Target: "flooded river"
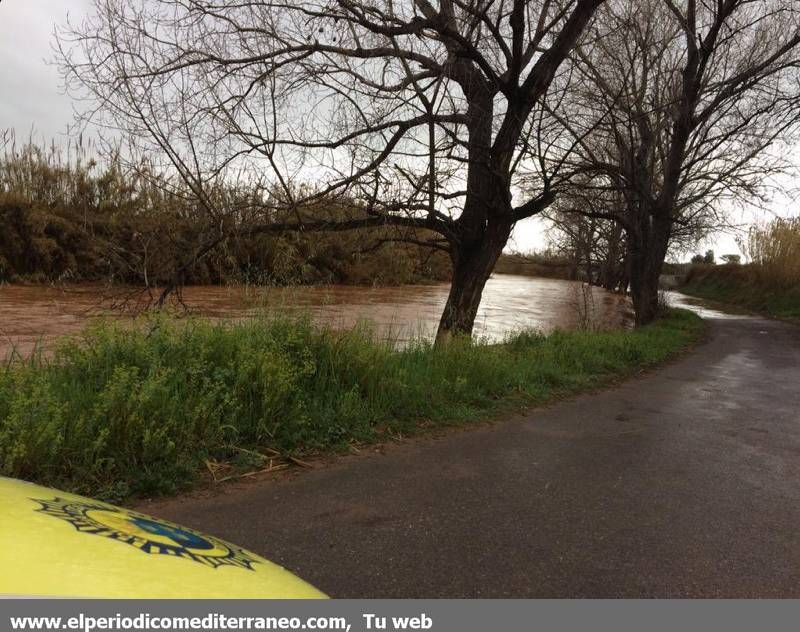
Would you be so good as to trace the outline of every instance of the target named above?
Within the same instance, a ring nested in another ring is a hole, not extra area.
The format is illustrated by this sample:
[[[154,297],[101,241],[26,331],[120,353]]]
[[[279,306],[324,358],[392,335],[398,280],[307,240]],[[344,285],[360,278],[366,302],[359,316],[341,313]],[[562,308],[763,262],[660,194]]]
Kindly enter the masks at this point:
[[[401,342],[417,336],[433,338],[448,292],[448,284],[377,288],[342,286],[298,287],[290,288],[218,287],[211,286],[188,287],[183,290],[183,300],[190,313],[217,319],[250,317],[265,311],[287,313],[308,312],[316,323],[342,329],[351,327],[360,321],[370,321],[380,335]],[[618,328],[630,324],[630,309],[625,299],[596,288],[586,289],[579,283],[549,279],[496,274],[487,282],[474,333],[494,341],[520,329],[531,328],[548,331],[581,327],[588,323],[597,328]],[[77,333],[94,317],[111,315],[118,318],[130,318],[117,309],[122,301],[130,308],[136,306],[137,295],[95,286],[37,286],[1,285],[0,290],[0,357],[4,357],[13,349],[26,356],[38,343],[46,348],[58,337]]]

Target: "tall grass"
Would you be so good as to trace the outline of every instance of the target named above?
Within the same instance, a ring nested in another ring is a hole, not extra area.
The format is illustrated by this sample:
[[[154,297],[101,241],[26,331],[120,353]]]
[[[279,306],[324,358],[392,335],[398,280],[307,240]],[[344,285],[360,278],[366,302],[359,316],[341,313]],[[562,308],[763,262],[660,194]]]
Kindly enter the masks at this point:
[[[269,449],[296,456],[334,450],[435,426],[477,420],[502,405],[536,403],[605,382],[667,358],[695,338],[700,330],[699,320],[689,313],[675,313],[654,325],[640,330],[601,333],[558,332],[546,337],[533,333],[520,334],[499,345],[456,341],[441,350],[421,342],[400,350],[376,339],[365,326],[344,333],[315,328],[308,320],[272,320],[260,318],[233,324],[215,324],[202,320],[176,322],[166,317],[152,317],[131,328],[104,322],[90,329],[82,339],[62,343],[53,357],[8,362],[0,368],[0,473],[119,501],[132,495],[170,494],[193,484],[206,459],[227,460],[243,453]]]
[[[724,265],[696,265],[691,268],[682,291],[695,296],[737,306],[776,317],[800,321],[800,218],[775,220],[767,225],[753,227],[749,232],[745,247],[752,262],[747,265],[728,264]]]
[[[776,287],[787,288],[800,284],[800,217],[787,219],[777,219],[764,226],[757,226],[750,229],[747,242],[747,248],[750,259],[761,271],[762,282]]]
[[[347,232],[306,234],[298,232],[232,236],[187,269],[188,253],[199,251],[220,229],[220,221],[228,235],[244,234],[249,226],[296,219],[270,209],[270,192],[239,183],[217,184],[204,193],[223,211],[224,218],[209,216],[192,190],[160,171],[158,165],[144,161],[133,166],[116,154],[98,160],[96,148],[77,142],[62,148],[56,145],[42,146],[31,141],[18,144],[12,134],[0,137],[0,281],[108,281],[149,286],[164,285],[179,276],[184,284],[247,283],[261,285],[339,283],[387,285],[449,279],[451,265],[445,253],[397,241],[395,233],[384,227]],[[350,217],[359,211],[352,199],[330,198],[301,211],[311,221]],[[404,237],[428,238],[423,232]]]

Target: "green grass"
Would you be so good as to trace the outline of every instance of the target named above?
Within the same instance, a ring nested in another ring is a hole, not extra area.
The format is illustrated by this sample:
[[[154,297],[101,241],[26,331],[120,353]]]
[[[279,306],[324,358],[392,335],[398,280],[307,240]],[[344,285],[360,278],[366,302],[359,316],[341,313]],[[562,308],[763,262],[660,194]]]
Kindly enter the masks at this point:
[[[196,484],[207,459],[230,460],[269,448],[293,456],[330,452],[436,427],[486,419],[514,406],[538,404],[563,395],[599,386],[667,359],[696,340],[704,329],[700,320],[688,312],[676,311],[642,330],[601,333],[559,332],[546,336],[523,332],[498,346],[459,340],[439,350],[421,342],[401,351],[375,339],[366,327],[343,333],[317,329],[306,321],[256,319],[234,324],[150,319],[131,329],[105,323],[88,330],[82,340],[62,343],[52,358],[7,362],[0,370],[0,473],[115,501],[137,496],[175,493]]]
[[[748,265],[720,265],[718,266],[698,266],[692,269],[684,286],[679,289],[686,294],[714,302],[725,304],[777,318],[800,322],[800,285],[786,286],[776,285],[758,266]]]

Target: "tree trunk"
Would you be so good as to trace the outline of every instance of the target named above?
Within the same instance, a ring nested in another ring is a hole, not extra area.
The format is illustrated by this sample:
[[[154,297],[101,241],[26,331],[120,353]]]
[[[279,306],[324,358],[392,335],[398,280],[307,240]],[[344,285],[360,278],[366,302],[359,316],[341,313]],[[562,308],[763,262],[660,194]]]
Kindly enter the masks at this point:
[[[646,325],[654,320],[658,314],[658,273],[655,266],[647,253],[632,256],[631,283],[631,294],[634,307],[636,326]]]
[[[635,232],[629,235],[630,277],[631,294],[635,313],[635,325],[640,326],[650,323],[659,315],[659,280],[665,259],[671,233],[671,222],[667,219],[651,219],[650,213],[641,213],[645,220],[640,223]]]
[[[449,295],[440,322],[436,338],[436,345],[444,344],[457,335],[471,335],[485,285],[510,235],[512,226],[510,219],[491,217],[481,237],[474,244],[455,246],[453,256],[453,276]]]
[[[469,106],[469,164],[467,176],[467,192],[462,213],[456,222],[457,236],[450,243],[453,274],[449,296],[442,314],[436,338],[436,345],[445,344],[456,335],[471,335],[485,285],[510,235],[512,223],[509,165],[497,159],[492,150],[492,121],[493,107],[491,90],[475,90]]]

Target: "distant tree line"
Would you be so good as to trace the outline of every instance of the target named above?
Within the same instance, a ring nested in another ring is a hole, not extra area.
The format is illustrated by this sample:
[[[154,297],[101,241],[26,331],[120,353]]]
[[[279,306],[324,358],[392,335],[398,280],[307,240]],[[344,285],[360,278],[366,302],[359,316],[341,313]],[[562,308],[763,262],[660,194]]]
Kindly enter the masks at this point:
[[[574,261],[551,250],[538,253],[507,253],[500,256],[495,267],[495,273],[550,278],[568,280],[577,280],[581,278],[580,272]]]

